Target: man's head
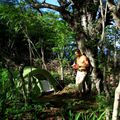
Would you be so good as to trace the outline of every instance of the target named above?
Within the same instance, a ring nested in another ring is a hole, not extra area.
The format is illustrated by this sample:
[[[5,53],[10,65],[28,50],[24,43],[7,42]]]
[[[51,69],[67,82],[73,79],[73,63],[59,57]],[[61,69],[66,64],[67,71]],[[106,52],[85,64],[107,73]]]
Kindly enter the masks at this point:
[[[75,52],[76,57],[80,57],[81,55],[81,53],[79,49],[78,48]]]

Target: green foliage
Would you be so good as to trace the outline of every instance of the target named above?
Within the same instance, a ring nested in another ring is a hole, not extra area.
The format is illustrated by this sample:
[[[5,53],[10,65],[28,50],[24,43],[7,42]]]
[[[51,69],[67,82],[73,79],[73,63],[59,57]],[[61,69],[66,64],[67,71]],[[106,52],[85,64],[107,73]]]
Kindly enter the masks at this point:
[[[26,53],[22,52],[22,51],[24,48],[27,49],[27,50],[24,51],[28,51],[28,42],[27,41],[26,35],[30,37],[28,38],[31,39],[31,43],[32,45],[31,49],[33,49],[35,53],[33,53],[34,55],[36,54],[36,50],[41,48],[41,46],[45,49],[46,53],[44,54],[46,55],[45,57],[49,54],[50,54],[51,51],[50,48],[53,47],[55,39],[55,37],[54,37],[56,34],[54,29],[56,28],[52,27],[52,24],[49,24],[49,21],[45,21],[45,18],[49,17],[48,15],[44,17],[42,17],[38,14],[37,14],[33,11],[29,9],[25,9],[23,5],[18,6],[0,5],[0,16],[1,20],[6,27],[4,33],[7,38],[6,37],[5,41],[6,44],[4,44],[3,40],[1,44],[9,50],[7,51],[10,51],[14,53],[14,55],[17,53],[18,56],[24,56],[20,54]],[[22,46],[22,50],[20,47],[21,50],[18,49],[16,44],[22,45],[21,44],[24,43]],[[36,56],[38,56],[39,51],[40,52],[39,50]],[[13,51],[11,50],[17,50],[15,51],[17,52]],[[19,54],[19,51],[21,51],[21,53]],[[10,44],[9,46],[6,45]],[[6,52],[2,53],[5,54],[5,53]],[[18,57],[16,56],[14,56],[14,57]],[[10,56],[12,55],[11,53]],[[9,40],[9,44],[8,42]],[[49,50],[50,52],[48,52]],[[14,49],[13,48],[14,46]]]
[[[111,103],[110,105],[111,101],[110,100],[110,104],[109,101],[106,100],[106,96],[101,94],[101,95],[96,96],[96,100],[98,103],[98,109],[99,111],[103,110],[107,107],[110,107]],[[112,100],[112,99],[111,98],[111,100]]]
[[[51,75],[57,80],[59,80],[60,79],[60,75],[56,72],[52,72],[51,70]]]
[[[0,81],[1,85],[5,85],[4,84],[8,79],[9,74],[7,69],[1,68],[0,69]],[[0,86],[0,88],[1,88],[1,87]]]
[[[60,16],[52,12],[45,12],[44,16],[40,16],[39,14],[32,10],[28,8],[26,10],[26,4],[22,3],[21,2],[18,6],[0,5],[0,17],[3,22],[3,24],[8,28],[4,29],[8,31],[4,33],[7,37],[5,40],[6,44],[2,43],[6,47],[7,51],[12,51],[11,52],[11,54],[8,52],[9,56],[13,57],[12,55],[14,54],[14,58],[15,57],[23,56],[22,60],[26,56],[30,57],[27,55],[28,49],[28,42],[26,36],[27,35],[31,41],[31,48],[33,51],[33,53],[32,53],[34,57],[40,57],[39,52],[40,54],[40,50],[41,46],[44,50],[45,52],[45,60],[47,61],[51,59],[52,59],[58,55],[59,55],[59,62],[60,60],[63,62],[61,62],[64,66],[66,63],[66,57],[70,57],[66,55],[66,50],[68,54],[69,53],[73,50],[72,49],[68,47],[74,40],[73,34],[70,29],[68,25],[62,20],[61,20]],[[22,48],[18,49],[18,43],[21,47],[22,45]],[[3,54],[6,54],[4,51]],[[50,56],[50,58],[47,57]],[[7,42],[10,41],[9,43]],[[7,45],[10,44],[9,46]]]
[[[8,85],[7,83],[6,90],[4,87],[4,92],[5,93],[1,94],[0,101],[0,114],[3,113],[2,116],[5,119],[19,119],[26,118],[28,115],[30,118],[31,119],[39,119],[41,111],[42,112],[44,113],[40,116],[43,118],[46,118],[47,113],[44,112],[44,110],[51,107],[52,106],[51,102],[47,101],[48,102],[43,101],[37,102],[37,98],[34,97],[35,100],[36,98],[36,103],[33,99],[33,103],[30,103],[24,104],[23,98],[24,97],[19,95],[21,94],[13,94],[12,91]],[[60,107],[61,115],[63,120],[69,119],[70,120],[103,120],[105,119],[105,115],[104,108],[106,107],[105,104],[106,104],[104,100],[105,100],[104,96],[100,96],[96,98],[98,100],[96,101],[101,101],[101,105],[95,110],[88,108],[88,105],[86,105],[87,110],[78,112],[79,111],[75,111],[75,106],[84,106],[85,108],[85,101],[83,100],[79,100],[75,101],[74,99],[70,99],[66,101],[66,98],[64,102],[65,103],[62,107],[61,109]],[[30,68],[26,68],[25,71],[24,76],[25,78],[28,77],[28,74],[33,77],[33,76],[38,78],[42,75],[43,75],[47,76],[49,73],[41,69],[33,69],[33,71],[27,70]],[[5,76],[0,78],[2,78],[8,80],[8,73],[6,69],[1,69],[2,76]],[[16,77],[17,76],[17,72],[15,72]],[[40,74],[40,76],[36,76],[39,74]],[[50,77],[46,77],[47,79]],[[9,83],[7,80],[6,83],[8,82]],[[57,117],[57,112],[56,115]],[[99,105],[99,102],[98,103]]]
[[[26,115],[28,112],[31,116],[31,113],[34,119],[37,113],[38,115],[38,111],[39,112],[43,111],[45,106],[41,104],[39,105],[40,104],[35,105],[37,104],[32,105],[26,104],[23,102],[23,96],[21,96],[20,91],[16,89],[11,87],[11,83],[10,83],[8,70],[4,68],[0,69],[0,92],[1,90],[0,95],[0,119],[19,119],[24,117],[24,113],[26,118],[27,115]],[[14,71],[14,75],[15,81],[17,81],[18,83],[19,78],[17,72],[18,71]],[[32,111],[33,110],[36,112],[31,112],[29,113],[29,111]]]
[[[8,89],[10,86],[9,78],[9,74],[7,70],[7,69],[2,68],[2,70],[0,67],[0,89],[1,93],[0,91],[0,97],[3,102],[4,102],[4,101],[8,95],[7,94]],[[2,103],[1,104],[2,106]]]
[[[22,103],[19,101],[14,101],[11,105],[11,107],[9,107],[6,109],[5,116],[4,118],[9,119],[21,119],[26,118],[27,120],[27,117],[31,119],[35,119],[37,116],[37,119],[40,112],[43,112],[45,106],[41,104],[42,105],[37,104],[33,104],[29,105],[31,104],[24,105],[24,103]]]
[[[71,31],[68,25],[59,16],[52,12],[45,12],[44,16],[41,16],[33,10],[30,10],[28,7],[26,10],[26,5],[23,3],[21,3],[20,6],[0,5],[0,26],[1,30],[0,35],[4,37],[0,37],[1,43],[1,47],[3,46],[4,50],[0,48],[2,54],[0,55],[4,58],[11,56],[12,60],[14,60],[17,64],[16,57],[23,62],[23,58],[24,58],[23,54],[25,54],[25,58],[28,58],[28,45],[26,35],[27,34],[34,46],[30,47],[35,49],[36,49],[40,52],[40,48],[43,47],[45,52],[45,57],[47,61],[56,57],[63,66],[64,67],[73,56],[73,45],[75,36]],[[23,89],[19,88],[17,89],[11,87],[11,82],[9,76],[8,70],[3,68],[0,71],[0,114],[3,118],[1,119],[20,119],[24,113],[29,113],[29,111],[33,111],[31,113],[34,119],[37,119],[39,113],[45,109],[47,105],[51,106],[50,103],[45,103],[44,105],[40,104],[24,104],[24,100],[23,96],[19,91]],[[105,118],[105,114],[104,109],[110,105],[106,101],[105,96],[97,96],[96,100],[98,101],[98,110],[94,111],[90,110],[82,112],[74,112],[72,107],[79,104],[75,102],[68,101],[65,106],[65,110],[62,110],[63,119],[67,118],[67,119],[71,120],[75,119],[76,120],[102,120]],[[55,79],[59,79],[60,76],[56,73],[52,73],[52,75],[47,71],[40,69],[35,69],[31,72],[29,68],[24,71],[24,76],[25,80],[29,76],[33,80],[32,82],[35,86],[33,87],[32,92],[31,99],[34,98],[37,102],[37,97],[36,97],[39,93],[39,89],[35,81],[41,79],[48,79],[57,91],[57,85],[58,85]],[[106,38],[103,44],[110,52],[110,56],[113,62],[113,55],[115,47],[114,44],[115,39],[119,44],[119,35],[115,28],[107,28],[106,31]],[[18,72],[19,71],[12,71],[13,76],[15,84],[19,83],[20,78]],[[97,46],[95,39],[90,41],[85,44],[89,46],[93,45],[92,46],[93,48]],[[72,81],[69,80],[74,79],[70,76],[65,76],[65,83],[67,84]],[[106,62],[100,67],[103,68],[104,64],[107,63],[106,57],[104,62]],[[100,64],[103,58],[104,57],[100,56]],[[33,52],[32,55],[37,56]],[[28,82],[23,83],[28,85]],[[84,106],[88,106],[86,105],[83,103]],[[1,62],[4,63],[4,61]]]
[[[80,114],[81,113],[76,113],[75,116],[75,120],[79,120]]]
[[[64,119],[64,117],[61,119],[66,120],[66,119],[71,120],[105,120],[105,112],[98,113],[100,112],[97,111],[93,111],[89,112],[91,111],[85,112],[80,112],[74,113],[70,110],[69,109],[68,113]]]
[[[6,113],[6,109],[7,103],[8,101],[14,99],[15,97],[12,92],[14,91],[12,91],[13,87],[11,90],[11,83],[9,79],[9,75],[8,70],[4,68],[0,68],[0,92],[1,90],[0,95],[0,113],[1,113],[0,117],[4,117],[2,118],[4,119]]]

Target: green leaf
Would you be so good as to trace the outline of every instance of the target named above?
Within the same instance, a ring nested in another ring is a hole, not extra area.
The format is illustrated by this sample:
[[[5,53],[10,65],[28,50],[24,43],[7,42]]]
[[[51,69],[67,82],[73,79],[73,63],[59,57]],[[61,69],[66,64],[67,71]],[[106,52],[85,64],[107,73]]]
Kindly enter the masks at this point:
[[[75,115],[75,120],[79,120],[80,116],[80,112]]]

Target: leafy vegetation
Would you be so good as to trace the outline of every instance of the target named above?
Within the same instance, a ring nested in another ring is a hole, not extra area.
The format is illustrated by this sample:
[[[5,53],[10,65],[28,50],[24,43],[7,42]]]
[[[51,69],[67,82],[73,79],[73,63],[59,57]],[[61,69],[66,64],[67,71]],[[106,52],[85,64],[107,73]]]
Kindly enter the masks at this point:
[[[110,94],[110,99],[107,99],[107,95],[105,88],[100,95],[97,94],[93,83],[93,89],[92,93],[81,96],[78,95],[75,90],[75,73],[71,66],[74,60],[74,50],[79,46],[79,42],[74,41],[77,39],[79,32],[75,33],[80,30],[78,28],[82,28],[80,24],[76,23],[72,23],[73,26],[79,26],[75,28],[71,29],[69,24],[63,19],[67,16],[62,16],[54,12],[48,11],[43,11],[44,15],[37,11],[32,9],[30,5],[23,1],[18,4],[13,0],[13,4],[0,4],[0,119],[2,120],[16,119],[20,120],[24,119],[35,120],[57,119],[64,120],[106,120],[106,108],[109,108],[111,118],[112,107],[113,103],[114,91],[117,85],[119,78],[119,58],[120,60],[119,51],[119,44],[120,32],[114,25],[110,25],[106,27],[105,32],[105,37],[104,42],[98,44],[96,39],[100,39],[100,34],[97,34],[94,40],[94,34],[91,39],[88,32],[86,35],[88,40],[86,40],[85,45],[91,47],[96,56],[98,67],[102,72],[102,74],[98,75],[99,79],[103,73],[103,83],[107,87]],[[49,81],[51,86],[55,91],[45,92],[43,91],[43,87],[42,80]],[[90,11],[94,12],[97,9],[94,6],[90,7]],[[95,27],[98,23],[93,22]],[[78,11],[75,8],[73,12]],[[72,11],[70,7],[68,10]],[[85,1],[81,1],[81,3]]]

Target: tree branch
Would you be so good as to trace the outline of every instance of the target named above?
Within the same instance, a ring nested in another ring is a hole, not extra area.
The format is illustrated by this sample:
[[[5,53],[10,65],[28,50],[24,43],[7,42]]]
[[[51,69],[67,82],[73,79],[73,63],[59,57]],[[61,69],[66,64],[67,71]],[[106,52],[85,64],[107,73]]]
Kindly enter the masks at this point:
[[[29,2],[33,7],[35,9],[39,11],[37,12],[40,12],[40,8],[46,8],[51,9],[57,11],[62,15],[63,19],[67,21],[69,23],[73,22],[72,21],[72,15],[69,14],[71,13],[67,10],[65,9],[72,3],[68,2],[66,1],[68,0],[62,1],[64,0],[58,0],[58,1],[60,5],[60,6],[55,5],[47,3],[45,1],[41,3],[35,2],[32,1],[32,2],[29,0]]]
[[[114,20],[118,28],[120,28],[120,4],[116,5],[113,0],[108,0],[108,7],[110,11],[112,14]]]
[[[66,0],[57,0],[60,5],[60,6],[64,6],[65,8],[69,6],[71,4],[70,0],[69,2]]]
[[[119,83],[115,91],[114,103],[112,116],[112,120],[118,120],[119,109],[120,101],[120,80]]]
[[[43,8],[47,8],[55,10],[59,12],[61,11],[61,7],[51,4],[43,2],[44,3],[40,3],[34,2],[36,3],[31,2],[31,3],[33,7],[33,8],[38,9]]]

